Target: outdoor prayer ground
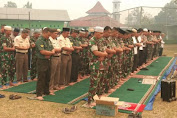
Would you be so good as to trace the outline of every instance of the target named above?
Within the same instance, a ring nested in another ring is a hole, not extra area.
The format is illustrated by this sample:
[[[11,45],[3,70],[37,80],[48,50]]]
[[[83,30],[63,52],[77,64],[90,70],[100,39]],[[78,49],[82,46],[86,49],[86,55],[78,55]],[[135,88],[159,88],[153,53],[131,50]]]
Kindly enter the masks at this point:
[[[106,118],[106,116],[102,116],[96,115],[95,110],[96,109],[92,109],[84,108],[82,106],[85,102],[86,101],[81,101],[76,104],[78,106],[78,110],[70,114],[63,114],[62,109],[66,107],[70,108],[73,105],[67,105],[67,103],[71,102],[75,103],[72,100],[78,96],[81,96],[85,94],[88,90],[88,86],[89,79],[86,79],[78,83],[72,87],[67,87],[64,91],[60,91],[56,92],[57,98],[49,96],[45,97],[45,101],[30,100],[26,98],[34,96],[34,94],[25,94],[28,93],[32,93],[34,90],[35,83],[26,83],[30,85],[28,86],[30,87],[24,89],[20,89],[20,87],[18,87],[4,91],[0,91],[0,94],[3,94],[7,97],[0,99],[0,118],[22,118],[20,117],[27,118],[79,118],[77,117],[84,118]],[[142,114],[143,118],[177,118],[177,101],[169,102],[171,103],[162,101],[160,97],[160,92],[156,97],[153,107],[153,111],[146,111],[144,110]],[[160,58],[156,61],[161,62],[161,64],[156,63],[152,63],[153,66],[149,66],[148,68],[150,69],[146,74],[150,73],[154,76],[158,76],[158,75],[161,71],[166,66],[173,56],[176,50],[177,44],[168,44],[170,45],[165,45],[165,47],[163,55],[169,56],[164,58]],[[122,95],[124,94],[120,92],[123,92],[125,86],[129,86],[130,83],[133,83],[138,84],[134,81],[137,81],[136,78],[132,78],[128,81],[120,88],[112,94],[110,96],[114,97],[118,97],[123,100],[128,100],[126,101],[131,102],[138,103],[143,96],[142,92],[132,93],[133,94],[128,97]],[[9,100],[9,98],[8,98],[10,94],[17,94],[22,96],[22,98],[18,100]],[[119,112],[116,116],[117,117],[121,118],[125,118],[129,115],[128,114]],[[147,85],[142,87],[145,89],[140,91],[147,91],[150,87],[150,85]],[[139,71],[138,75],[143,75],[144,73]],[[156,73],[153,72],[153,70],[156,66]],[[80,91],[78,92],[71,92],[71,90],[74,91]],[[157,67],[159,68],[159,72],[157,71]],[[136,90],[137,90],[141,89],[137,87]],[[9,92],[9,91],[13,91],[14,92]],[[79,94],[74,94],[77,93]],[[132,97],[133,99],[130,98]]]

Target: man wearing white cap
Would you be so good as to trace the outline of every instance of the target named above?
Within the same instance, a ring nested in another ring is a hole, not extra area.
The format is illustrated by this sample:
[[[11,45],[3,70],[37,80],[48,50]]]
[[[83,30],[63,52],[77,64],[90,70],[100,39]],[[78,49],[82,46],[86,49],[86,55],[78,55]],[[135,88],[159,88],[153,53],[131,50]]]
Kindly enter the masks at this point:
[[[9,85],[12,86],[16,86],[13,83],[15,72],[15,61],[14,54],[15,50],[12,38],[10,37],[12,30],[11,26],[6,26],[4,27],[5,33],[5,35],[1,37],[0,43],[2,47],[1,49],[3,52],[1,54],[1,71],[2,79],[1,77],[2,87],[4,89],[6,89],[6,85],[5,87],[7,80],[7,75],[8,75],[10,79],[9,80]]]
[[[106,65],[105,67],[104,60],[107,55],[108,55],[105,50],[104,47],[104,46],[102,42],[103,33],[104,29],[101,27],[95,27],[95,31],[94,36],[89,42],[89,47],[90,49],[88,53],[88,57],[90,62],[90,72],[91,70],[90,79],[90,85],[88,99],[88,105],[90,106],[93,99],[93,96],[96,94],[100,95],[100,89],[102,89],[103,88],[98,88],[100,84],[99,81],[104,77],[102,76],[105,70]]]

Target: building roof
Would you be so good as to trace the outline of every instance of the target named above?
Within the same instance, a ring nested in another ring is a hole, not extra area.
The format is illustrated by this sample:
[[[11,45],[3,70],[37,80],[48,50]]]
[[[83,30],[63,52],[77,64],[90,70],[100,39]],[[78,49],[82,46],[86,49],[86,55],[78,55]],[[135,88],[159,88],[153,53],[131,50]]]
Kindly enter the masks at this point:
[[[103,27],[107,26],[116,27],[120,27],[123,25],[117,22],[119,21],[117,21],[110,17],[106,15],[102,16],[95,16],[87,15],[89,16],[78,18],[80,19],[73,20],[70,22],[70,26],[73,27],[92,27],[99,26]]]
[[[52,10],[40,9],[36,9],[20,8],[0,8],[0,19],[12,19],[25,20],[29,20],[29,12],[30,14],[30,20],[37,20],[54,21],[70,21],[70,18],[67,11],[65,10]]]
[[[85,13],[91,14],[100,13],[110,14],[102,5],[99,1],[98,1],[94,7]]]

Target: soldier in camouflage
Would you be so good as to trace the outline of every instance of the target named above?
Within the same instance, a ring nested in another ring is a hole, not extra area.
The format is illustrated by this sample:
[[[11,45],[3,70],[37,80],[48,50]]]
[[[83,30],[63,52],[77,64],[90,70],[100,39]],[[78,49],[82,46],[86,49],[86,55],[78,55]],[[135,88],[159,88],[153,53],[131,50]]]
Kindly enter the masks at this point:
[[[33,34],[34,35],[30,37],[30,46],[32,50],[32,54],[31,69],[30,73],[31,79],[31,80],[35,80],[36,82],[37,78],[36,79],[37,75],[37,66],[36,68],[37,63],[36,50],[35,44],[40,35],[40,32],[36,30]]]
[[[15,50],[14,46],[13,41],[10,36],[11,34],[12,28],[10,26],[6,26],[4,27],[5,31],[5,35],[1,37],[1,40],[0,41],[2,53],[1,54],[1,66],[2,64],[1,71],[1,77],[2,89],[6,89],[7,87],[5,86],[7,82],[7,76],[9,76],[9,85],[11,86],[15,86],[15,84],[13,84],[15,73],[15,61],[14,54]]]
[[[105,49],[103,44],[102,41],[103,30],[105,30],[101,27],[96,27],[95,30],[94,36],[89,42],[89,46],[90,50],[88,51],[88,55],[90,63],[90,68],[91,72],[90,77],[90,83],[88,99],[88,103],[90,106],[93,99],[93,96],[97,94],[100,95],[100,90],[104,88],[98,88],[100,85],[100,79],[101,81],[104,76],[104,74],[106,67],[106,66],[104,62],[105,58],[107,55],[106,51],[103,49]]]

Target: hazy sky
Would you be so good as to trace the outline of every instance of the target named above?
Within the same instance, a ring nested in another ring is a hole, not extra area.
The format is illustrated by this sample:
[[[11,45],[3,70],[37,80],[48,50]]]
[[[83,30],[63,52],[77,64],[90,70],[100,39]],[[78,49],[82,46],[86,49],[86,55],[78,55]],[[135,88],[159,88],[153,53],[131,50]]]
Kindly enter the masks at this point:
[[[63,9],[67,10],[71,19],[75,19],[79,17],[81,17],[87,15],[85,12],[92,8],[97,2],[98,1],[100,1],[105,8],[106,9],[110,12],[112,13],[113,9],[112,11],[113,6],[112,3],[113,0],[0,0],[0,7],[3,7],[6,2],[9,1],[16,2],[17,6],[19,7],[23,7],[23,5],[29,1],[33,3],[33,8],[36,9]],[[141,6],[149,6],[158,7],[162,7],[167,3],[171,1],[172,0],[121,0],[120,10],[124,10],[130,8]]]

